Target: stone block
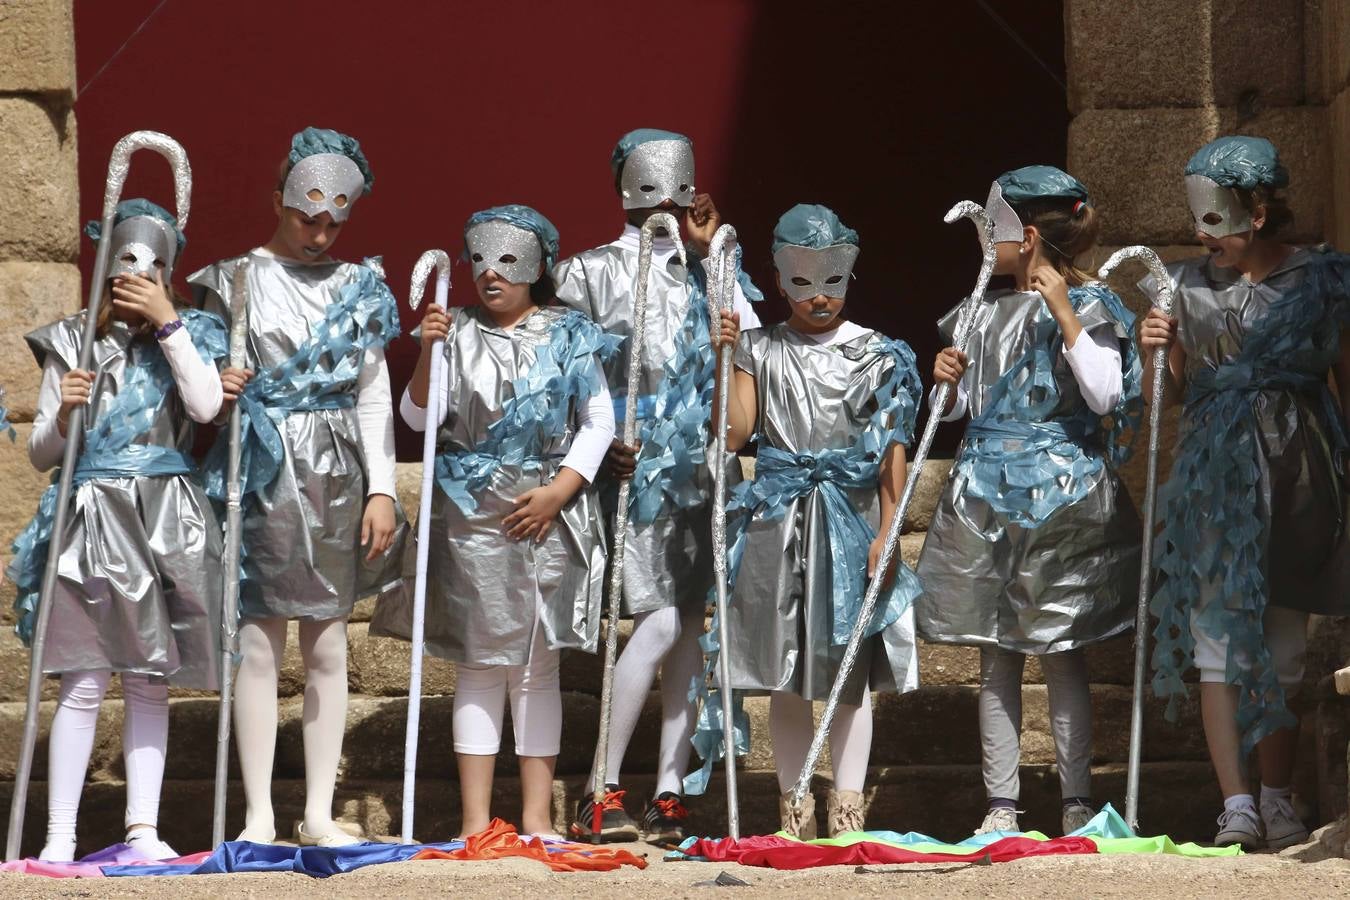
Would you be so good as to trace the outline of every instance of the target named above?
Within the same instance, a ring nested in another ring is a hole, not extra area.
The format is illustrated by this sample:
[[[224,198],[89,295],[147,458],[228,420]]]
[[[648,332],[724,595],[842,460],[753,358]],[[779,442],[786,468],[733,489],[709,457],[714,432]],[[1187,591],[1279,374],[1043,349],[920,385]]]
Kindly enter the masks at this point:
[[[0,92],[50,94],[58,95],[66,104],[72,101],[76,89],[75,46],[71,0],[21,0],[0,5],[0,58],[6,61],[0,69]]]
[[[1350,6],[1340,0],[1323,0],[1318,4],[1321,8],[1320,30],[1321,34],[1321,59],[1323,74],[1323,90],[1327,98],[1333,97],[1350,85]]]
[[[1330,190],[1332,220],[1326,237],[1338,248],[1350,247],[1350,88],[1345,88],[1337,93],[1327,108],[1329,139],[1332,164]],[[1350,39],[1350,16],[1347,16],[1347,39]]]
[[[34,418],[42,372],[23,338],[26,332],[80,310],[80,274],[77,266],[65,263],[0,262],[0,320],[5,321],[5,329],[0,335],[0,384],[6,391],[5,402],[11,422],[31,422]]]
[[[939,500],[948,483],[950,470],[953,460],[949,458],[929,458],[925,463],[923,470],[916,485],[904,528],[906,532],[921,532],[927,530]]]
[[[0,181],[0,260],[74,262],[78,253],[78,201],[74,112],[69,109],[53,111],[33,97],[0,97],[0,156],[6,160],[6,177]],[[68,308],[64,300],[59,308]]]
[[[369,635],[367,623],[351,623],[348,627],[349,654],[348,661],[348,675],[349,689],[354,693],[377,696],[408,696],[411,659],[410,643],[397,639]],[[422,670],[422,691],[424,696],[453,694],[455,686],[455,667],[453,663],[427,654],[424,658]]]

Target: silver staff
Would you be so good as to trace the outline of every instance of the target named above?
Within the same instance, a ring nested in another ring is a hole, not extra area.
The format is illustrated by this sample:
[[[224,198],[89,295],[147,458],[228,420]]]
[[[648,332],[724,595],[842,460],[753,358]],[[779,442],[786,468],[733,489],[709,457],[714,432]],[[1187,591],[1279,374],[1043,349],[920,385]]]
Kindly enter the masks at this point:
[[[1149,609],[1161,411],[1164,399],[1167,351],[1162,346],[1154,349],[1152,361],[1153,380],[1149,416],[1149,438],[1146,487],[1143,514],[1143,535],[1134,649],[1135,653],[1130,738],[1127,769],[1126,820],[1131,829],[1138,830],[1138,805],[1142,755],[1143,710],[1147,664]],[[1171,278],[1159,256],[1147,246],[1134,245],[1120,249],[1110,256],[1097,274],[1104,279],[1126,259],[1138,259],[1146,265],[1159,287],[1155,304],[1164,314],[1171,315],[1174,302],[1174,291]]]
[[[885,576],[891,564],[914,492],[951,392],[951,384],[943,383],[939,387],[927,420],[924,433],[908,471],[907,482],[898,507],[892,515],[883,549],[874,572],[869,582],[862,606],[852,631],[801,772],[791,794],[792,806],[799,806],[808,792],[812,776],[832,724],[842,692],[853,667],[865,633],[872,619]],[[975,314],[983,299],[995,262],[992,222],[982,206],[970,201],[962,201],[950,209],[943,219],[950,224],[961,218],[969,218],[975,224],[982,248],[982,263],[974,290],[963,302],[958,313],[953,345],[964,352],[973,329]]]
[[[15,860],[19,855],[31,768],[35,749],[43,671],[43,656],[60,553],[57,544],[63,536],[74,472],[82,444],[84,409],[83,405],[74,407],[67,420],[67,439],[61,468],[51,541],[40,593],[31,646],[30,671],[25,718],[14,782],[6,849],[6,860]],[[89,371],[97,335],[99,312],[110,263],[111,239],[116,210],[129,169],[132,153],[142,149],[152,150],[168,159],[173,171],[178,228],[185,229],[190,210],[191,172],[186,153],[181,145],[166,135],[152,131],[137,131],[125,136],[114,146],[109,163],[105,190],[101,233],[91,277],[78,364],[81,370]]]
[[[402,803],[402,843],[413,843],[414,807],[424,649],[425,606],[436,451],[443,392],[443,340],[437,340],[431,347],[424,439],[422,480],[419,505],[415,585],[412,618],[410,667]],[[446,250],[433,249],[423,253],[416,262],[411,279],[409,306],[414,312],[421,303],[426,283],[432,271],[437,272],[435,304],[445,309],[450,288],[451,260]]]
[[[726,462],[728,423],[728,395],[733,388],[731,382],[733,346],[721,345],[718,354],[719,378],[718,425],[714,447],[714,497],[711,527],[716,581],[716,610],[718,622],[718,677],[721,706],[727,794],[728,835],[739,840],[739,818],[732,691],[731,687],[728,609],[728,568],[726,526]],[[712,263],[708,281],[710,328],[720,330],[719,312],[734,310],[736,229],[724,223],[717,230],[710,243],[709,259]]]
[[[219,705],[212,835],[212,847],[218,847],[225,839],[228,756],[231,729],[232,697],[235,656],[238,650],[238,621],[242,527],[242,493],[240,479],[241,455],[241,413],[237,401],[230,412],[228,430],[225,545],[223,557],[224,579],[221,630],[220,699]],[[230,306],[231,320],[229,358],[231,367],[241,369],[246,366],[246,344],[248,329],[247,277],[248,261],[243,259],[233,270]]]
[[[610,564],[609,604],[601,698],[600,720],[594,767],[592,843],[599,843],[607,774],[607,757],[611,719],[614,670],[617,654],[617,639],[623,592],[623,570],[631,479],[621,479],[618,496]],[[629,356],[622,440],[624,445],[631,446],[637,441],[637,412],[653,241],[657,230],[663,230],[672,239],[681,263],[687,265],[677,220],[670,213],[656,212],[649,216],[641,230],[631,333],[629,337]]]

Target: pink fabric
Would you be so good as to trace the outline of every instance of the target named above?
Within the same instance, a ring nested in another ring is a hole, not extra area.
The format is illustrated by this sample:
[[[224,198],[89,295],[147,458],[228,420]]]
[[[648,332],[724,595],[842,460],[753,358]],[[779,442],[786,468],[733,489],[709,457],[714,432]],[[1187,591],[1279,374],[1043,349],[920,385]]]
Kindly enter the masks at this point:
[[[56,878],[104,878],[102,867],[109,865],[163,865],[167,864],[198,865],[211,856],[209,851],[195,853],[168,860],[146,860],[125,844],[117,844],[69,863],[53,863],[30,858],[0,864],[0,872],[12,872]]]

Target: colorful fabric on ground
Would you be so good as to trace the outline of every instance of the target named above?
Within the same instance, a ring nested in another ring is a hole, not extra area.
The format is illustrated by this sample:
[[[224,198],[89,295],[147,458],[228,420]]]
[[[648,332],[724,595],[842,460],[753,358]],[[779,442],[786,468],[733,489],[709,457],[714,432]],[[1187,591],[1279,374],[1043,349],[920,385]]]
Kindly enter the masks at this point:
[[[70,863],[45,862],[34,858],[28,858],[0,864],[0,872],[12,872],[58,878],[101,878],[106,876],[105,868],[116,868],[128,870],[127,874],[147,875],[162,874],[158,870],[168,867],[194,869],[212,855],[208,852],[199,852],[166,862],[146,860],[125,843],[118,843]]]
[[[523,840],[510,824],[495,818],[487,829],[466,839],[459,849],[449,850],[427,847],[412,856],[412,860],[491,860],[512,857],[522,857],[539,861],[555,871],[611,871],[628,864],[643,870],[647,865],[646,860],[625,850],[604,848],[562,841],[546,841],[535,835]]]

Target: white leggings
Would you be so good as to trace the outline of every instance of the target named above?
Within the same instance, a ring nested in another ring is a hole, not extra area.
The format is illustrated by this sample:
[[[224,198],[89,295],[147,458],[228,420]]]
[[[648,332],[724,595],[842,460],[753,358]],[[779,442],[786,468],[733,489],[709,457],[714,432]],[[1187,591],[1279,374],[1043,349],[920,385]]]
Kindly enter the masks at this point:
[[[769,724],[780,790],[784,795],[793,788],[805,763],[815,728],[812,702],[795,693],[776,691],[771,694]],[[835,791],[862,791],[865,783],[873,732],[872,704],[869,692],[860,706],[840,703],[837,707],[829,738]]]
[[[510,695],[516,754],[523,757],[553,757],[559,754],[562,717],[559,670],[560,652],[547,648],[542,629],[536,626],[529,659],[525,665],[483,665],[467,663],[458,664],[452,722],[455,752],[470,755],[496,755],[500,750],[505,700]]]
[[[79,803],[95,736],[99,709],[111,678],[109,670],[66,672],[61,677],[59,700],[50,731],[48,786],[48,836],[74,836]],[[150,681],[149,676],[132,673],[121,674],[125,708],[122,736],[126,775],[127,799],[124,824],[156,826],[164,770],[168,727],[168,695],[166,683]]]
[[[606,771],[606,781],[617,784],[626,751],[657,673],[661,674],[662,723],[658,759],[656,794],[667,792],[683,794],[683,778],[688,766],[696,718],[695,708],[687,698],[691,681],[701,672],[703,661],[698,641],[703,632],[704,607],[692,603],[687,609],[669,607],[635,615],[633,633],[616,664]]]
[[[1266,608],[1263,618],[1263,635],[1278,681],[1288,696],[1294,696],[1303,681],[1309,613],[1271,605]],[[1193,612],[1191,622],[1191,631],[1195,640],[1194,663],[1200,674],[1201,683],[1228,682],[1227,672],[1228,638],[1215,639],[1204,632],[1197,624]],[[1237,653],[1236,665],[1245,670],[1252,666],[1247,653]]]

